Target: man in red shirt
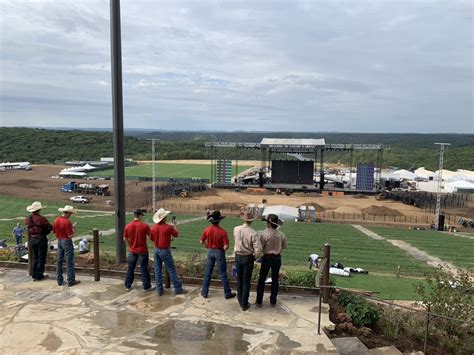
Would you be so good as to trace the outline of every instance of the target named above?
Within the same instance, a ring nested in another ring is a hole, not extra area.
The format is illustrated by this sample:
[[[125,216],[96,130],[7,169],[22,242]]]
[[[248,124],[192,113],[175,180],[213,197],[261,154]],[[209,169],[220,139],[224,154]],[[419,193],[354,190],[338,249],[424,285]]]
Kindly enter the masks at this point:
[[[134,210],[134,220],[126,225],[124,232],[123,239],[129,245],[128,266],[125,281],[125,288],[128,292],[130,290],[134,280],[135,269],[138,261],[140,261],[140,265],[142,278],[142,282],[144,291],[148,291],[153,289],[150,282],[149,263],[149,257],[147,245],[147,238],[150,234],[150,229],[149,225],[141,221],[141,217],[145,214],[140,210]]]
[[[227,274],[227,267],[225,253],[229,246],[228,234],[219,224],[221,220],[225,218],[219,211],[215,211],[207,217],[211,225],[205,229],[201,238],[200,243],[208,249],[207,259],[205,268],[205,272],[201,292],[201,296],[207,298],[211,279],[214,266],[217,261],[219,267],[219,271],[225,298],[228,299],[235,297],[236,293],[231,291]]]
[[[166,224],[167,217],[171,212],[161,208],[154,214],[153,219],[154,223],[157,223],[151,228],[150,235],[150,240],[155,244],[154,259],[154,267],[157,291],[160,296],[164,293],[164,290],[162,278],[162,268],[164,263],[167,269],[173,284],[176,295],[187,293],[187,291],[182,288],[182,284],[176,271],[173,258],[170,250],[171,238],[174,237],[178,237],[179,233],[176,220],[173,220],[173,225]]]
[[[49,275],[45,275],[44,273],[48,244],[48,240],[47,235],[51,232],[52,227],[47,218],[40,214],[43,207],[41,202],[34,202],[25,209],[32,214],[25,219],[25,225],[27,225],[28,241],[28,250],[29,262],[32,267],[32,277],[33,281],[39,281],[49,277]]]
[[[76,212],[72,206],[67,205],[63,208],[57,210],[63,214],[57,217],[53,223],[53,231],[57,238],[57,242],[58,246],[57,253],[56,276],[58,286],[62,286],[64,282],[62,266],[65,254],[66,257],[67,273],[67,283],[69,287],[79,284],[80,280],[75,280],[74,261],[74,248],[72,240],[74,233],[74,227],[70,220],[71,215]]]

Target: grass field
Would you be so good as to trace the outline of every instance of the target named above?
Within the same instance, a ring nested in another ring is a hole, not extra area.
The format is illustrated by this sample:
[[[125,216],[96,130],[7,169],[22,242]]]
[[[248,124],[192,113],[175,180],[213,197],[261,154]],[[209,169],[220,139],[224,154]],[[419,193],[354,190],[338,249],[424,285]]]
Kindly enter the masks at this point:
[[[474,271],[474,240],[450,234],[431,231],[405,230],[375,227],[366,227],[388,239],[402,240],[410,244],[415,247],[441,259],[452,263],[457,266],[465,268]]]
[[[413,283],[421,281],[422,275],[430,268],[425,264],[417,260],[385,241],[378,241],[367,237],[350,225],[308,224],[289,222],[284,225],[282,231],[288,236],[289,246],[282,254],[283,265],[282,270],[292,272],[303,272],[307,270],[307,259],[310,253],[322,254],[321,249],[325,242],[329,242],[331,246],[331,262],[339,262],[346,266],[361,267],[369,271],[369,275],[360,275],[347,278],[336,277],[336,282],[338,286],[376,291],[382,297],[390,299],[411,299],[415,298]],[[181,236],[175,239],[173,253],[176,259],[184,261],[197,252],[204,258],[206,251],[198,244],[201,233],[208,224],[204,219],[180,225]],[[81,211],[71,219],[78,222],[76,234],[89,234],[94,227],[102,231],[114,228],[114,215],[103,215],[103,213],[91,211]],[[22,217],[28,215],[24,208],[32,202],[0,195],[0,218]],[[465,244],[449,244],[446,238],[442,256],[455,258],[460,249],[465,248],[461,253],[467,261],[467,249],[472,245],[470,240]],[[10,232],[17,220],[0,221],[0,239],[6,239],[10,245],[14,242]],[[241,223],[241,219],[229,217],[223,220],[222,225],[229,233],[232,249],[233,245],[232,229]],[[115,235],[101,237],[101,250],[113,253],[115,249]],[[63,204],[49,204],[43,213],[55,215],[48,218],[51,222],[58,213],[57,208]],[[423,244],[423,234],[410,234],[400,238],[415,244],[414,239]],[[381,234],[386,236],[406,231],[372,228]],[[258,221],[253,224],[256,231],[264,229],[264,222]],[[401,277],[397,279],[394,275],[397,265],[401,265]],[[178,215],[178,222],[197,217]],[[151,216],[147,215],[144,220],[151,224]],[[450,245],[453,245],[456,251],[450,251]],[[128,214],[127,221],[132,218]],[[427,234],[428,239],[433,235]],[[150,251],[153,246],[149,243]]]
[[[155,170],[157,178],[192,178],[194,177],[204,179],[211,179],[211,164],[192,164],[156,163]],[[125,167],[125,175],[129,177],[133,176],[150,177],[152,176],[152,164],[140,164],[135,166]],[[91,173],[90,175],[97,176],[113,176],[113,169],[105,170]],[[251,166],[243,166],[239,164],[238,171],[239,173],[249,168]],[[231,173],[235,174],[235,168],[234,166]]]

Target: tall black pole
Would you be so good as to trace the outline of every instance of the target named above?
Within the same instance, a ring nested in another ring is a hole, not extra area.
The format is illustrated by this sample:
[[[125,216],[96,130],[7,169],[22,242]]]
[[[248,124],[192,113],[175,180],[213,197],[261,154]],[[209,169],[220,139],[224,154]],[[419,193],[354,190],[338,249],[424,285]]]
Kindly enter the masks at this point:
[[[110,0],[111,49],[112,92],[113,130],[114,168],[115,216],[116,242],[116,260],[117,264],[126,262],[126,251],[125,244],[122,238],[125,226],[125,185],[124,162],[123,115],[122,71],[121,54],[121,35],[120,12],[120,0]]]

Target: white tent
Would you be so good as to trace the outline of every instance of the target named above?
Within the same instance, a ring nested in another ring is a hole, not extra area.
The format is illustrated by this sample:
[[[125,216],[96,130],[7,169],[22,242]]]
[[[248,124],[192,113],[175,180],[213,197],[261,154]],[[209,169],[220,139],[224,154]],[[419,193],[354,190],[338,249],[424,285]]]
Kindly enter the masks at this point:
[[[87,174],[83,172],[74,171],[64,170],[60,172],[59,175],[62,176],[67,177],[65,176],[78,177],[85,177]]]
[[[84,169],[82,170],[88,171],[97,169],[97,168],[87,163],[88,164],[86,164],[80,168]]]
[[[402,170],[397,170],[391,173],[396,176],[397,176],[401,179],[410,180],[416,180],[414,179],[418,176],[416,174],[404,169],[400,169]]]
[[[456,192],[459,190],[473,190],[474,192],[474,183],[469,182],[464,180],[457,180],[459,181],[449,182],[451,183],[446,183],[444,189],[447,192]]]
[[[448,180],[455,175],[456,175],[456,173],[452,171],[445,169],[443,169],[442,172],[442,179],[444,180]],[[439,173],[439,171],[438,169],[435,173],[435,179],[436,179]]]
[[[263,210],[262,217],[266,217],[270,214],[275,214],[283,221],[291,220],[295,220],[299,215],[298,210],[297,208],[281,205],[274,205],[276,206],[271,206],[267,207]]]
[[[416,176],[420,178],[427,179],[436,175],[434,172],[428,170],[423,167],[421,167],[414,171],[414,172]]]

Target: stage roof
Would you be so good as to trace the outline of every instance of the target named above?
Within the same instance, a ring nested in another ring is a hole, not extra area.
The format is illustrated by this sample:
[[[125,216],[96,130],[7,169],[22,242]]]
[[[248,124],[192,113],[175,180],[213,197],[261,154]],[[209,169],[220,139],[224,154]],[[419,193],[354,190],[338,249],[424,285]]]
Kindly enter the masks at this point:
[[[291,139],[269,138],[263,138],[260,144],[261,147],[280,148],[290,147],[296,148],[296,147],[300,148],[323,147],[325,146],[325,139]]]

